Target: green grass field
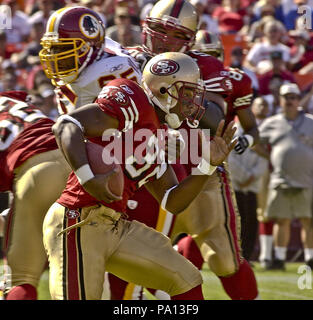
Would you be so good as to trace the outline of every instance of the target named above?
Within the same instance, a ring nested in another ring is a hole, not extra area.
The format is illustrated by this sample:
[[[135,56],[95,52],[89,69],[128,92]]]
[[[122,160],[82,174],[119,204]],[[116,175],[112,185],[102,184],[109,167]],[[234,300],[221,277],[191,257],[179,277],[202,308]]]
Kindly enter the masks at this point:
[[[309,276],[308,278],[311,282],[311,289],[305,289],[301,290],[298,286],[298,279],[302,274],[298,274],[298,268],[304,263],[286,263],[286,271],[263,271],[260,267],[258,263],[255,263],[254,269],[256,276],[262,301],[263,300],[313,300],[313,285],[312,283],[313,273],[311,273],[311,280]],[[204,286],[203,284],[205,300],[230,300],[222,288],[219,280],[212,272],[205,268],[202,272],[204,280]],[[39,300],[49,300],[50,296],[48,290],[48,272],[46,271],[42,276],[39,287]]]
[[[257,280],[260,294],[262,300],[313,300],[313,285],[312,281],[313,277],[313,272],[307,276],[307,280],[310,281],[306,288],[301,290],[298,286],[299,277],[303,276],[303,274],[298,273],[298,268],[304,263],[286,263],[286,271],[265,271],[261,269],[259,263],[254,263],[254,270]],[[205,299],[210,300],[229,300],[229,298],[223,290],[219,280],[211,271],[204,267],[202,273],[204,280],[203,286]],[[45,271],[41,278],[38,290],[38,300],[50,300],[48,277],[48,271]],[[2,261],[0,261],[0,266],[2,265]],[[152,299],[155,297],[148,296]]]

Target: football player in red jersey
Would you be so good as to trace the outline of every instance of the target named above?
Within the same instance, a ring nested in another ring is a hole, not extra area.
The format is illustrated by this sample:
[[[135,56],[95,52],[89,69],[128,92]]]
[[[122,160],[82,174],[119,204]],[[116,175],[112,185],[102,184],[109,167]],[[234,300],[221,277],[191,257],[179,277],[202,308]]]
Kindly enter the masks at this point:
[[[4,240],[4,262],[7,266],[5,294],[7,300],[23,299],[28,300],[38,298],[36,289],[41,275],[45,268],[47,260],[43,245],[42,225],[44,214],[61,193],[66,184],[66,179],[70,171],[69,166],[58,149],[54,136],[51,129],[54,122],[48,118],[38,109],[29,103],[29,97],[26,92],[18,91],[0,93],[0,169],[1,167],[0,191],[12,192],[13,200],[6,221]]]
[[[153,199],[146,199],[149,195],[143,190],[139,190],[131,200],[128,212],[133,218],[140,220],[146,210],[145,203],[149,203],[149,209],[154,207],[154,215],[159,217],[149,221],[155,224],[150,226],[170,235],[173,239],[181,233],[189,233],[188,241],[184,240],[185,247],[194,247],[190,244],[194,241],[201,252],[186,250],[178,246],[178,250],[191,260],[200,265],[201,255],[210,268],[219,278],[227,294],[233,299],[256,299],[258,295],[257,283],[253,271],[247,261],[241,256],[240,239],[240,226],[239,215],[236,202],[225,163],[210,177],[204,189],[188,208],[176,218],[153,204]],[[241,152],[258,137],[253,116],[241,110],[249,104],[251,86],[249,80],[243,75],[246,88],[242,87],[235,93],[227,94],[235,82],[236,73],[225,72],[223,65],[218,59],[201,51],[189,51],[193,46],[197,34],[198,17],[193,6],[186,0],[161,0],[156,3],[143,23],[143,36],[144,42],[142,47],[128,48],[132,55],[144,66],[151,56],[166,51],[178,51],[185,52],[198,62],[204,81],[211,91],[227,96],[227,106],[224,111],[228,123],[235,114],[228,101],[233,100],[236,104],[236,112],[246,119],[244,128],[248,134],[241,138],[235,148]],[[115,277],[109,274],[111,294],[112,299],[127,299],[140,298],[142,291],[132,284],[122,290],[123,284]],[[210,103],[205,113],[212,115],[210,122],[200,123],[200,128],[210,128],[214,133],[220,115],[215,105]],[[191,166],[185,166],[188,175],[191,171]],[[241,89],[249,90],[242,95]]]
[[[117,79],[110,82],[100,93],[96,103],[84,106],[67,115],[60,117],[53,128],[58,145],[73,170],[68,180],[66,188],[59,199],[49,210],[44,221],[44,244],[48,254],[50,266],[50,291],[53,299],[101,299],[105,269],[126,280],[148,287],[164,290],[174,299],[203,299],[201,286],[202,278],[196,267],[172,248],[169,238],[137,221],[124,219],[122,215],[126,210],[127,201],[137,188],[144,185],[165,210],[178,214],[185,209],[201,190],[209,176],[226,157],[235,144],[232,140],[234,130],[231,123],[221,138],[223,120],[219,125],[216,135],[210,144],[210,158],[205,158],[206,150],[202,150],[204,158],[197,167],[198,175],[189,176],[179,184],[173,170],[164,160],[165,155],[160,143],[165,139],[160,131],[162,122],[173,122],[180,123],[187,118],[192,123],[200,119],[204,111],[202,105],[205,95],[205,87],[199,83],[200,71],[193,59],[182,53],[171,52],[159,55],[150,60],[143,72],[143,89],[134,82],[126,79]],[[131,161],[122,161],[125,183],[123,195],[119,197],[113,195],[107,188],[107,180],[111,173],[94,175],[89,165],[85,145],[86,138],[104,146],[108,145],[108,141],[103,141],[103,133],[114,128],[121,133],[123,152],[126,148],[127,134],[132,131],[134,137],[141,130],[149,131],[150,137],[145,141],[153,141],[155,157],[163,161],[149,161],[147,153],[142,153],[139,159],[136,155],[136,148],[140,146],[140,141],[133,139],[134,149],[130,155]]]

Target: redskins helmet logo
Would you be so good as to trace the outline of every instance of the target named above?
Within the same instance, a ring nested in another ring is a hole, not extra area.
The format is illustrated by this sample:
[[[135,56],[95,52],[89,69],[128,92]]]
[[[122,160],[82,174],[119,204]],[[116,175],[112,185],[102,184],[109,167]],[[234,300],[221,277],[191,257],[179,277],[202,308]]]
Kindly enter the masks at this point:
[[[98,20],[93,16],[89,14],[85,14],[80,18],[79,25],[80,29],[83,35],[91,39],[95,38],[99,35],[100,31],[100,26]]]
[[[166,76],[171,75],[175,73],[179,70],[179,65],[175,61],[167,59],[163,59],[151,65],[150,70],[152,74],[160,76]]]

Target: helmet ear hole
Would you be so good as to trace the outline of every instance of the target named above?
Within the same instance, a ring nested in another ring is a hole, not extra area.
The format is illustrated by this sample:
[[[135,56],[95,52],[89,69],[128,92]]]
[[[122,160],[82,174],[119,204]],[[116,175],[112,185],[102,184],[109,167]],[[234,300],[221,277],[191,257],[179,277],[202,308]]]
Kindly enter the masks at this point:
[[[160,89],[160,93],[163,94],[165,94],[167,92],[165,87],[161,87]]]

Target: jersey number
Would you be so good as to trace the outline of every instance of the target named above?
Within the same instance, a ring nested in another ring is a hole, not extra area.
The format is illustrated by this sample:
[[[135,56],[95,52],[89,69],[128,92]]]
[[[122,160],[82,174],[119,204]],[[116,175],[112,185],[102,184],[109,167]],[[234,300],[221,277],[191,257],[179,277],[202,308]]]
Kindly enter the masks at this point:
[[[133,75],[134,71],[133,68],[129,68],[129,69],[119,75],[120,77],[120,78],[124,78],[132,80],[138,83],[138,81],[137,77]],[[105,86],[108,82],[117,78],[119,78],[114,75],[113,74],[105,76],[99,78],[98,81],[99,85],[101,88]]]
[[[24,126],[24,122],[31,123],[38,119],[47,117],[39,110],[35,110],[30,108],[28,104],[21,101],[16,100],[4,97],[0,97],[0,111],[4,111],[8,110],[9,115],[13,117],[6,119],[0,121],[0,150],[2,151],[8,148],[19,133],[23,130]]]

